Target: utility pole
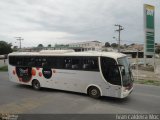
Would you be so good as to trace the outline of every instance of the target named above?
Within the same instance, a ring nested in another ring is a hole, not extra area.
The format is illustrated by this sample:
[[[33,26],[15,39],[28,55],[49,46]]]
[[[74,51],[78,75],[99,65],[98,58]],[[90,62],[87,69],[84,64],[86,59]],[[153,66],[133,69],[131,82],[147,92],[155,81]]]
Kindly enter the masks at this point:
[[[114,25],[119,27],[118,28],[117,30],[114,30],[119,33],[118,38],[118,52],[120,52],[120,43],[121,39],[120,38],[120,34],[121,30],[125,30],[124,29],[121,25],[117,24]]]
[[[18,40],[20,44],[19,47],[21,50],[21,41],[23,40],[25,40],[20,37],[16,37],[15,36],[16,40]]]

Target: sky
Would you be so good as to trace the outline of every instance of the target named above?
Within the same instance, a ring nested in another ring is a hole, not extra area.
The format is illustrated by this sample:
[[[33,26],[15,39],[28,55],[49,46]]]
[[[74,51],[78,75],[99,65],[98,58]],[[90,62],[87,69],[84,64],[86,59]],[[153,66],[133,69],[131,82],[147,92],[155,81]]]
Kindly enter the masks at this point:
[[[118,37],[118,33],[114,31],[119,27],[113,26],[116,24],[120,24],[124,29],[121,33],[121,44],[127,44],[136,43],[143,44],[144,42],[143,12],[143,4],[150,4],[155,6],[155,41],[160,43],[160,0],[0,0],[0,41],[2,40],[12,44],[14,46],[19,46],[19,41],[17,41],[15,37],[23,37],[22,47],[34,47],[39,45],[37,44],[42,44],[46,47],[49,43],[53,46],[56,44],[64,44],[80,42],[97,40],[103,43],[107,42],[114,43],[118,41],[112,37]]]

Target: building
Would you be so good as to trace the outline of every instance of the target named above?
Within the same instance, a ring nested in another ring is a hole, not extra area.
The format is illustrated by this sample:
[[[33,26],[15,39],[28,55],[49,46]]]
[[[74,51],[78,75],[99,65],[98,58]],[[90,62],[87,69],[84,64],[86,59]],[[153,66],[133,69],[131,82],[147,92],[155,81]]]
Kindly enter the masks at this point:
[[[25,52],[33,52],[33,51],[37,52],[43,50],[65,50],[72,49],[76,52],[85,51],[101,51],[102,49],[103,44],[101,42],[97,41],[89,41],[85,42],[81,42],[66,44],[57,44],[53,47],[38,47],[28,48],[24,48],[18,51]]]
[[[69,48],[72,49],[74,49],[76,51],[101,51],[102,50],[102,46],[103,46],[101,42],[97,41],[86,41],[88,42],[83,42],[73,43],[69,44]]]

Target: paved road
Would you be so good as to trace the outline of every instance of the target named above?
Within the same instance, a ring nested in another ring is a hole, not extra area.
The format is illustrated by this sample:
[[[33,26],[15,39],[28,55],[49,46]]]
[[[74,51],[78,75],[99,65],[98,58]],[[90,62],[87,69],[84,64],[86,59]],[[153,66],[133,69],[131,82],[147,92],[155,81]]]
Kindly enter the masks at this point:
[[[134,91],[132,93],[128,98],[124,99],[118,99],[107,97],[103,97],[97,100],[98,99],[93,99],[87,96],[87,95],[68,92],[61,91],[50,89],[44,89],[40,91],[36,91],[32,89],[32,88],[28,86],[20,85],[13,83],[8,80],[8,74],[5,72],[0,72],[0,113],[54,113],[106,113],[160,113],[160,87],[141,85],[135,85]]]

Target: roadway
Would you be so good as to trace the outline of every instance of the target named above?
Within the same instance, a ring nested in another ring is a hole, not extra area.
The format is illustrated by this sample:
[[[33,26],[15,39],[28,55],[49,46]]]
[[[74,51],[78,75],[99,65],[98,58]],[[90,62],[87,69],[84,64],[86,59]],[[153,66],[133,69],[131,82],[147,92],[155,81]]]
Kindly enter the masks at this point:
[[[144,85],[139,85],[137,83],[134,87],[134,90],[130,96],[124,99],[119,99],[107,97],[102,97],[99,99],[95,99],[91,98],[86,95],[77,93],[60,91],[59,90],[47,89],[42,89],[41,91],[37,91],[33,90],[30,86],[20,85],[9,81],[7,72],[0,72],[0,113],[27,113],[27,114],[31,113],[35,114],[36,113],[50,113],[54,114],[59,113],[79,114],[88,113],[95,114],[122,113],[160,113],[160,87]]]

